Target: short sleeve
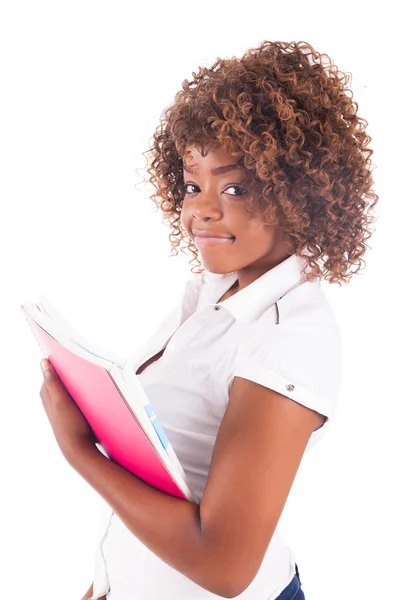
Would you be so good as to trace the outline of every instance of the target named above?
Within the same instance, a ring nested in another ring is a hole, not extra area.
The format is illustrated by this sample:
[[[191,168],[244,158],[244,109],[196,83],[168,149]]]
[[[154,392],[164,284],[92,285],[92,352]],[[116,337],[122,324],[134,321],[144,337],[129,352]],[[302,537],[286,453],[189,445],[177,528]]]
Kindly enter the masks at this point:
[[[242,343],[237,353],[232,377],[237,376],[248,379],[280,393],[297,402],[326,416],[325,424],[313,433],[308,448],[324,435],[336,411],[341,384],[341,361],[342,349],[340,329],[336,323],[328,325],[281,324],[255,328]]]

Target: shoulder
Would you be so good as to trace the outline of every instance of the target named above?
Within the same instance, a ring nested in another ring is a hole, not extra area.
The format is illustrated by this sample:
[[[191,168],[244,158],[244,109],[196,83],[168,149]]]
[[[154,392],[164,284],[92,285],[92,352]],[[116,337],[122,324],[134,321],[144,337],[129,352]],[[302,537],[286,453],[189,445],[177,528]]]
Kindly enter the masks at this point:
[[[335,410],[341,383],[342,355],[342,341],[340,327],[330,303],[319,282],[309,282],[305,281],[280,299],[255,322],[248,327],[237,350],[233,372],[234,376],[243,377],[270,388],[295,400],[331,418]]]
[[[279,349],[286,352],[288,360],[293,352],[290,348],[297,349],[298,344],[304,349],[314,353],[321,344],[329,347],[334,353],[341,349],[341,333],[338,321],[330,303],[324,291],[318,282],[309,282],[305,281],[280,299],[254,322],[250,324],[245,333],[242,346],[246,351],[262,357],[267,356]],[[272,347],[273,342],[279,346]],[[287,345],[290,340],[291,344]]]

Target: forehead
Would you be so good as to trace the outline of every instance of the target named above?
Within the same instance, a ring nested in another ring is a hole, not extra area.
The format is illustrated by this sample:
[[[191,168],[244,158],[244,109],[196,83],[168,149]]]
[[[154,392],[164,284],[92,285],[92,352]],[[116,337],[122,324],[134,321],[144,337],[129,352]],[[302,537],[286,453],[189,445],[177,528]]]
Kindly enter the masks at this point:
[[[200,150],[193,146],[187,146],[183,161],[183,170],[189,173],[195,174],[201,171],[205,171],[209,172],[213,175],[219,175],[230,171],[239,170],[244,170],[237,156],[233,156],[222,147],[213,148],[204,151],[204,156],[202,155]]]
[[[232,164],[228,165],[222,165],[218,167],[215,167],[210,169],[210,173],[213,175],[219,175],[234,170],[244,170],[244,168],[237,164]],[[183,164],[183,170],[189,173],[194,174],[199,172],[199,170],[197,166],[190,169],[184,166]]]

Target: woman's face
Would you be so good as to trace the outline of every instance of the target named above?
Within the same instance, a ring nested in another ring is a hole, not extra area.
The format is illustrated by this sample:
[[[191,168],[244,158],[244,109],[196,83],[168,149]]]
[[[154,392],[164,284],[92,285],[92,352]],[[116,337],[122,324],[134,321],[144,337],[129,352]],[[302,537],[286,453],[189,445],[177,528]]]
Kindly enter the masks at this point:
[[[247,179],[248,173],[244,168],[222,168],[236,163],[237,159],[220,146],[216,149],[209,150],[207,156],[203,157],[195,146],[189,146],[190,154],[186,161],[183,172],[186,192],[184,198],[181,215],[181,224],[197,247],[202,264],[208,271],[221,274],[237,271],[240,290],[291,255],[287,245],[283,240],[280,228],[263,224],[260,215],[251,214],[246,208],[250,196],[254,191],[251,180]],[[200,231],[207,235],[226,236],[230,238],[220,243],[206,243],[203,238],[196,238],[195,231]]]

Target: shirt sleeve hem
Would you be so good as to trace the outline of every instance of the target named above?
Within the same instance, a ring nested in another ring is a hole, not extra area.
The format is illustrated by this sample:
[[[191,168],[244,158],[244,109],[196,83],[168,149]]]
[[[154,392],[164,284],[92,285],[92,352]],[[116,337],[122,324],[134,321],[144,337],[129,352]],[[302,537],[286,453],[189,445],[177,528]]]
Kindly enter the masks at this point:
[[[330,403],[317,394],[298,385],[296,381],[288,378],[270,369],[264,365],[260,364],[252,358],[244,356],[236,367],[233,375],[247,379],[278,392],[310,409],[314,410],[326,417],[324,425],[330,420],[332,413]]]

